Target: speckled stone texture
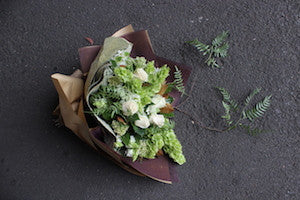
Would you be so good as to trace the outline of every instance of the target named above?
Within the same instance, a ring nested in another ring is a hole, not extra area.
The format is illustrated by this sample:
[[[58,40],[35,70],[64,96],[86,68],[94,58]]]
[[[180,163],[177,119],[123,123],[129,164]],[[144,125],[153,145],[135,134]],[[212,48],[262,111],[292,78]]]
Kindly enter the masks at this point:
[[[268,199],[289,200],[300,200],[300,147],[299,86],[300,8],[299,1],[278,0],[236,1],[231,0],[175,1],[104,1],[98,0],[84,1],[70,0],[66,1],[0,0],[0,84],[0,117],[0,199],[6,200],[25,199],[37,200],[58,199],[88,200],[97,199],[181,199],[194,199],[217,200],[221,199],[244,200],[264,200]],[[131,22],[136,29],[148,29],[156,55],[192,66],[193,72],[190,83],[195,79],[195,87],[190,93],[190,99],[181,107],[208,125],[215,126],[222,126],[220,117],[223,113],[220,94],[213,87],[220,86],[227,88],[238,101],[242,101],[256,86],[264,88],[256,101],[266,95],[273,94],[271,107],[264,118],[258,121],[259,126],[272,130],[256,137],[252,137],[239,130],[223,133],[216,133],[201,129],[179,112],[176,116],[176,132],[182,143],[187,163],[178,168],[180,182],[172,185],[162,184],[149,179],[135,176],[125,171],[92,151],[67,129],[54,127],[51,114],[58,101],[56,92],[50,80],[50,75],[55,72],[70,73],[79,66],[78,48],[88,44],[84,37],[92,37],[96,44],[101,44],[104,38]],[[203,56],[183,42],[196,38],[207,43],[223,30],[229,30],[229,56],[223,60],[223,69],[213,69],[205,66]]]

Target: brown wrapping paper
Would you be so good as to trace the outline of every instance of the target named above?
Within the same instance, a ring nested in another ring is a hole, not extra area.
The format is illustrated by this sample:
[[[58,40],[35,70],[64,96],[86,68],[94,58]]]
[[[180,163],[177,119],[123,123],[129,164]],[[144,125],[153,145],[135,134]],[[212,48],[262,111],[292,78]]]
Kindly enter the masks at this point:
[[[80,48],[79,51],[82,73],[80,70],[76,71],[70,76],[59,74],[53,74],[51,77],[59,96],[59,105],[54,112],[60,115],[63,120],[64,125],[70,129],[83,141],[103,155],[113,161],[126,170],[134,174],[142,176],[147,176],[158,181],[166,183],[171,183],[177,180],[177,177],[173,162],[165,155],[160,156],[155,159],[145,159],[141,161],[132,162],[130,158],[125,158],[118,154],[104,142],[105,131],[103,128],[99,127],[92,128],[88,126],[84,112],[84,82],[82,78],[83,74],[89,72],[90,67],[97,56],[101,46],[97,45]],[[154,60],[158,66],[162,66],[163,64],[167,64],[173,71],[176,64],[183,72],[183,76],[185,83],[190,73],[190,68],[159,57],[155,56],[147,31],[142,31],[134,32],[132,26],[128,25],[112,35],[114,37],[123,37],[134,45],[131,53],[131,57],[142,56],[149,60]],[[172,96],[174,96],[177,100],[180,94],[174,91]]]

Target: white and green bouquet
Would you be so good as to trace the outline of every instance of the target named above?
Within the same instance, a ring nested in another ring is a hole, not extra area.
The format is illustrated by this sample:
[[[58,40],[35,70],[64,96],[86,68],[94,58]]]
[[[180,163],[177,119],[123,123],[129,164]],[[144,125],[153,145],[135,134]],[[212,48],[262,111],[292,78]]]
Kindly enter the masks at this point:
[[[100,58],[92,64],[98,66],[97,71],[92,79],[87,98],[88,105],[92,113],[101,124],[111,133],[115,136],[114,150],[120,154],[127,157],[131,157],[133,161],[144,158],[153,159],[158,155],[164,152],[178,164],[183,164],[186,160],[182,152],[182,147],[175,134],[174,129],[175,122],[170,118],[173,116],[173,110],[171,104],[174,99],[167,94],[180,83],[180,79],[171,83],[166,83],[166,79],[169,75],[171,69],[166,65],[156,68],[154,61],[148,61],[143,57],[138,57],[134,58],[130,57],[131,44],[124,39],[111,37],[105,40],[102,53],[103,57],[102,60],[109,60],[100,64],[96,62],[102,59]]]

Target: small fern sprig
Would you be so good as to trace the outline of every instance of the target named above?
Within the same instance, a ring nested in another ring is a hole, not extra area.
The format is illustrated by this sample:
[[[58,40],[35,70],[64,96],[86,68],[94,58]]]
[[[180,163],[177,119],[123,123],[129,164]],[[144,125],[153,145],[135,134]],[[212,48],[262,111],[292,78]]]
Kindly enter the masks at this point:
[[[250,94],[246,99],[244,105],[247,106],[248,106],[253,97],[261,91],[261,88],[255,88],[257,89],[253,90],[254,91],[250,93]]]
[[[175,67],[174,76],[174,81],[168,85],[174,86],[173,87],[178,90],[181,94],[182,97],[185,93],[186,95],[185,90],[185,89],[183,81],[181,69],[180,71],[177,66],[173,66]]]
[[[197,48],[198,51],[203,52],[203,55],[208,55],[208,57],[206,61],[204,62],[209,66],[220,68],[220,67],[217,63],[217,58],[223,58],[227,56],[227,52],[229,48],[229,46],[228,42],[224,41],[228,38],[228,31],[224,31],[213,40],[211,45],[208,45],[201,42],[197,39],[190,41],[185,42],[189,44],[190,44]]]
[[[219,90],[223,97],[223,102],[228,103],[231,107],[233,110],[237,110],[238,109],[238,105],[231,97],[228,91],[224,88],[220,87],[215,87]]]
[[[222,104],[225,110],[225,114],[221,117],[226,120],[226,121],[229,126],[223,131],[230,130],[231,130],[235,128],[240,127],[244,129],[251,135],[255,135],[264,131],[257,128],[253,128],[249,125],[244,124],[243,120],[247,119],[252,123],[256,118],[261,117],[262,117],[265,112],[267,111],[270,106],[271,100],[270,100],[272,95],[266,96],[262,101],[258,103],[251,109],[246,110],[254,96],[260,92],[261,90],[262,89],[258,88],[251,92],[249,96],[245,100],[243,108],[241,110],[239,117],[235,120],[231,119],[234,118],[231,116],[232,112],[237,110],[238,109],[238,105],[231,97],[229,93],[226,89],[220,87],[216,87],[218,88],[223,97]]]
[[[243,117],[249,119],[251,121],[252,121],[257,118],[262,117],[263,115],[267,110],[270,106],[270,100],[272,96],[273,95],[268,95],[270,96],[267,96],[260,102],[256,104],[253,108],[243,112]]]

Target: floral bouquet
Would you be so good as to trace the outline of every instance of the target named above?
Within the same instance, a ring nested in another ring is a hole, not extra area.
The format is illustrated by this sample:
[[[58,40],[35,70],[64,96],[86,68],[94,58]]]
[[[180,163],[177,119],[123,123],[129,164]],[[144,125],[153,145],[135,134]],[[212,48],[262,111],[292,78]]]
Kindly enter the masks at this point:
[[[173,106],[177,104],[184,91],[183,87],[190,74],[190,68],[157,56],[154,54],[147,31],[134,31],[131,24],[118,31],[110,37],[106,38],[102,47],[96,45],[84,47],[79,49],[81,69],[76,71],[70,76],[59,74],[53,74],[52,79],[59,96],[59,106],[55,109],[54,113],[59,115],[66,127],[70,128],[77,136],[98,152],[109,158],[126,170],[137,175],[150,177],[161,182],[170,183],[177,181],[177,175],[175,169],[176,163],[181,165],[186,161],[182,151],[182,147],[174,132],[174,123],[172,119],[174,110]]]

